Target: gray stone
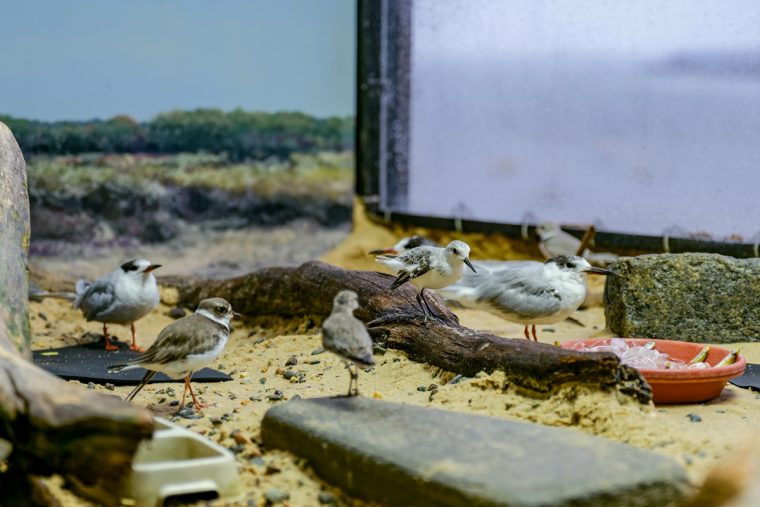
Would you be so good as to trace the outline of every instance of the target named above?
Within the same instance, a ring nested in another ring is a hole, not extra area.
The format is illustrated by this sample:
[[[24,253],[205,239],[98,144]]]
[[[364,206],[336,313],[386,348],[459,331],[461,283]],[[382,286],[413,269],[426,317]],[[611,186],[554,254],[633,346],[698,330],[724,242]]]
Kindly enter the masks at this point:
[[[264,495],[266,500],[268,504],[275,504],[280,503],[290,498],[289,493],[283,491],[276,488],[273,488],[266,491]]]
[[[25,160],[12,133],[4,123],[0,122],[0,324],[21,353],[31,360],[31,334],[28,310],[28,292],[27,263],[30,235],[30,219]]]
[[[619,273],[621,277],[608,277],[605,290],[605,313],[608,327],[619,336],[675,339],[696,342],[723,342],[760,341],[760,259],[737,259],[715,254],[688,253],[684,254],[661,254],[622,258],[609,267]]]
[[[279,405],[267,411],[262,423],[262,437],[266,447],[285,449],[307,459],[321,477],[359,497],[391,505],[494,506],[604,506],[635,505],[639,507],[679,505],[689,490],[688,479],[682,467],[672,460],[657,454],[568,429],[547,427],[481,416],[356,397],[309,399]]]

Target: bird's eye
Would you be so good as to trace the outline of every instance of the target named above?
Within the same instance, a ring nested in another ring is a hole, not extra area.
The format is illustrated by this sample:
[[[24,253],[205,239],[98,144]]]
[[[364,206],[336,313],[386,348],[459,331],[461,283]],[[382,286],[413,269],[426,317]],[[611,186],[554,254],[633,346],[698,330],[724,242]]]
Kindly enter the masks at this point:
[[[459,253],[460,252],[456,249],[453,249],[452,251],[454,255],[458,255]]]
[[[565,265],[568,269],[572,269],[575,268],[575,264],[571,263],[567,262],[569,263],[566,263]]]
[[[222,306],[217,306],[216,309],[217,312],[220,313],[226,313],[226,308]]]

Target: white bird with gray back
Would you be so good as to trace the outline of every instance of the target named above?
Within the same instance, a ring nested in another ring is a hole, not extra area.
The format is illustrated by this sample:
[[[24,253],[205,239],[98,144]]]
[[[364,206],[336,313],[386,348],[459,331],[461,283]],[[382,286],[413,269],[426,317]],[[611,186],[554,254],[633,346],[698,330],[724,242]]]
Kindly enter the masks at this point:
[[[468,275],[455,284],[438,291],[444,298],[455,302],[467,308],[472,308],[486,311],[511,322],[523,324],[525,338],[530,339],[529,329],[531,325],[533,339],[537,341],[536,325],[560,322],[570,316],[585,300],[587,292],[585,275],[590,274],[618,275],[612,271],[592,266],[583,257],[571,256],[556,256],[543,263],[527,263],[493,272],[475,275]]]
[[[392,272],[397,273],[397,277],[391,285],[389,289],[394,290],[406,282],[410,282],[419,289],[417,296],[417,301],[423,311],[426,322],[432,312],[424,296],[424,290],[429,289],[440,289],[448,286],[458,281],[462,276],[465,263],[474,273],[476,271],[469,259],[470,247],[464,242],[456,240],[449,243],[445,248],[426,246],[421,246],[408,251],[400,256],[379,255],[376,260],[389,268]]]
[[[358,396],[358,376],[357,365],[368,367],[375,364],[373,356],[373,343],[363,323],[352,314],[359,307],[358,296],[354,291],[344,290],[338,293],[334,299],[332,312],[322,325],[322,333],[323,347],[337,355],[346,363],[350,374],[350,380],[348,396]]]
[[[77,281],[75,289],[76,295],[73,306],[81,310],[87,321],[95,321],[103,323],[103,331],[106,350],[118,350],[118,347],[110,342],[107,325],[112,324],[130,325],[132,340],[130,349],[141,351],[136,342],[135,322],[142,318],[158,305],[160,298],[157,284],[153,271],[161,266],[144,259],[137,259],[126,262],[118,269],[92,282],[81,280]]]

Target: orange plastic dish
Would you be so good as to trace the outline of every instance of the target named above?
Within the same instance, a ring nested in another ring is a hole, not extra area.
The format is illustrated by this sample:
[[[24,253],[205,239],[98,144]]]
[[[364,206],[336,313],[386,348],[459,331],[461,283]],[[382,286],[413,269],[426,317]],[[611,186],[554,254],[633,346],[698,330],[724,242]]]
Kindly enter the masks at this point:
[[[718,397],[728,381],[743,374],[746,366],[746,359],[740,354],[734,363],[726,366],[702,369],[682,369],[678,370],[662,369],[643,369],[639,370],[653,390],[653,401],[657,404],[678,404],[702,402]],[[655,349],[673,358],[688,362],[704,348],[706,344],[679,341],[655,339],[625,338],[627,344],[640,346],[651,341],[655,342]],[[582,346],[604,345],[609,343],[609,338],[595,339],[575,340],[562,343],[563,348],[575,350]],[[705,362],[714,366],[730,353],[729,349],[710,345],[711,349]]]

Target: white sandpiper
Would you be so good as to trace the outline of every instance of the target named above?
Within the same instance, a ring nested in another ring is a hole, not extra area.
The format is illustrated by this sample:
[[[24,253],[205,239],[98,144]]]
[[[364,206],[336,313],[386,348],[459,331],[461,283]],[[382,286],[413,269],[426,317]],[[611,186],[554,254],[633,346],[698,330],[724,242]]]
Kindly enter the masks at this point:
[[[456,240],[449,243],[445,248],[426,246],[417,247],[399,256],[380,255],[376,259],[398,275],[390,287],[392,291],[408,281],[421,290],[417,293],[417,301],[425,315],[425,321],[429,319],[431,311],[424,297],[425,289],[441,289],[454,283],[462,277],[464,263],[474,272],[476,271],[469,259],[470,247],[464,242]]]
[[[92,282],[81,280],[77,281],[75,289],[76,295],[74,306],[82,311],[88,322],[93,320],[102,323],[106,350],[118,350],[118,347],[110,342],[107,324],[115,324],[130,325],[132,338],[130,349],[141,351],[136,343],[134,322],[148,314],[159,302],[159,293],[155,277],[152,272],[161,266],[144,259],[136,259],[125,263],[118,269]]]
[[[483,310],[496,315],[508,321],[523,324],[525,338],[530,339],[529,329],[532,325],[532,338],[537,341],[536,324],[550,324],[562,321],[571,315],[585,300],[587,292],[585,274],[619,275],[612,271],[592,266],[583,257],[571,256],[556,256],[543,263],[521,263],[516,266],[486,273],[466,276],[457,283],[438,291],[444,298],[456,302],[465,307]]]

